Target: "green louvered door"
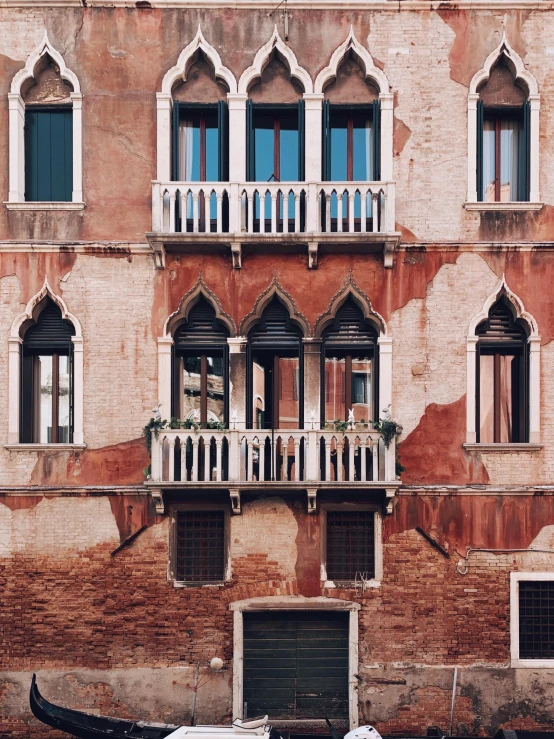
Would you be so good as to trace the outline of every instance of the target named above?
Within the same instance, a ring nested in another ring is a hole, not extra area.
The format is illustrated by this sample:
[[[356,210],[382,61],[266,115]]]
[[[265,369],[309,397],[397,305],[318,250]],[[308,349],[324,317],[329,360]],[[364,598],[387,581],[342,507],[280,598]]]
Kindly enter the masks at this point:
[[[72,110],[67,108],[57,108],[59,109],[27,110],[25,116],[25,201],[39,202],[52,201],[59,202],[72,200]]]
[[[346,718],[348,714],[348,613],[314,612],[304,611],[294,612],[283,611],[268,613],[244,613],[244,652],[243,699],[246,706],[246,716],[256,716],[268,714],[271,720],[282,719]]]

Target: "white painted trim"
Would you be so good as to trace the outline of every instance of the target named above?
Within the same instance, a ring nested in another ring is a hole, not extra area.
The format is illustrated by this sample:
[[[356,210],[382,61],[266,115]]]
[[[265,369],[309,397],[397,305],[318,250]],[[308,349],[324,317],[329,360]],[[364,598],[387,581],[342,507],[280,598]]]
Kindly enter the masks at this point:
[[[85,208],[85,202],[47,201],[33,201],[15,202],[5,201],[4,204],[7,210],[22,211],[79,211]]]
[[[529,329],[528,343],[529,347],[529,444],[536,445],[540,444],[540,338],[536,321],[524,308],[522,301],[510,290],[503,275],[493,292],[486,299],[480,312],[473,317],[469,325],[466,348],[466,443],[471,448],[478,448],[484,451],[487,445],[476,444],[477,435],[476,400],[476,355],[478,339],[476,332],[477,326],[483,321],[487,319],[491,308],[501,295],[505,295],[515,310],[516,318],[524,321]],[[492,445],[495,450],[501,445]],[[525,449],[530,448],[524,444]]]
[[[172,348],[174,343],[172,336],[163,336],[158,338],[157,344],[158,346],[158,402],[161,406],[160,412],[163,418],[170,419],[172,414],[171,401],[171,394]]]
[[[463,207],[469,211],[539,211],[543,208],[544,203],[521,201],[510,202],[466,202]]]
[[[295,79],[302,85],[304,94],[314,93],[312,80],[308,72],[302,67],[298,63],[296,56],[291,48],[283,42],[275,25],[273,33],[270,39],[257,51],[252,65],[243,72],[238,83],[238,94],[247,94],[252,84],[261,77],[264,69],[270,59],[273,50],[276,50],[286,62],[288,64],[291,76]]]
[[[70,443],[16,443],[4,445],[4,448],[10,451],[17,452],[28,452],[51,451],[55,452],[64,451],[81,451],[86,449],[86,444]]]
[[[82,153],[82,95],[78,78],[66,65],[62,55],[51,45],[46,30],[43,38],[36,48],[29,56],[23,68],[16,73],[12,80],[8,96],[9,118],[9,184],[8,203],[25,203],[24,139],[25,105],[21,95],[22,86],[28,79],[33,78],[37,64],[43,56],[48,55],[59,68],[60,77],[72,86],[73,91],[70,95],[72,107],[73,161],[72,165],[73,173],[72,202],[83,206]],[[36,210],[46,209],[40,207]]]
[[[322,175],[322,108],[324,96],[322,93],[305,93],[303,97],[305,104],[305,179],[307,182],[316,181],[321,181]],[[317,207],[317,203],[308,201],[307,207]],[[315,222],[308,214],[308,222]]]
[[[379,356],[379,410],[380,412],[389,407],[392,413],[392,393],[393,385],[392,362],[392,355],[393,349],[392,338],[388,336],[380,335],[377,340]]]
[[[511,655],[511,667],[516,668],[554,668],[554,659],[534,660],[519,658],[519,581],[550,581],[554,580],[554,571],[552,572],[510,572],[510,633]]]
[[[539,451],[543,448],[544,444],[526,443],[463,443],[463,448],[470,451],[487,452],[534,452]]]
[[[273,611],[308,610],[348,611],[350,615],[349,620],[349,674],[348,678],[349,692],[349,717],[350,729],[355,729],[358,725],[358,615],[361,605],[355,602],[321,596],[310,598],[302,596],[268,596],[236,601],[229,604],[229,608],[233,613],[233,682],[232,719],[243,718],[243,666],[244,662],[243,615],[244,611]]]
[[[73,347],[73,381],[74,403],[73,434],[74,442],[69,447],[78,447],[84,445],[84,352],[82,331],[80,323],[76,317],[68,311],[67,307],[62,297],[53,292],[46,278],[40,291],[29,300],[24,311],[16,317],[12,324],[8,341],[8,383],[9,393],[8,426],[8,445],[16,445],[19,449],[20,423],[20,348],[22,341],[20,334],[21,328],[26,321],[35,321],[37,317],[37,307],[47,297],[53,301],[60,309],[63,319],[72,323],[76,334],[72,337]],[[47,445],[33,445],[31,447],[44,446],[58,448],[64,446],[59,444]]]
[[[468,177],[467,201],[466,205],[477,202],[477,104],[479,97],[478,88],[489,78],[492,68],[501,55],[505,55],[513,67],[516,80],[522,80],[526,85],[528,90],[530,106],[530,194],[529,199],[532,204],[540,204],[539,177],[539,121],[540,99],[537,82],[534,76],[526,69],[522,59],[508,42],[505,30],[498,46],[489,54],[483,66],[473,77],[469,84],[468,103]]]
[[[321,561],[321,579],[324,588],[354,587],[354,583],[345,584],[344,582],[335,583],[334,581],[328,580],[326,554],[327,520],[327,513],[331,511],[368,511],[374,513],[374,567],[375,573],[373,578],[365,583],[365,587],[376,588],[380,587],[383,577],[383,551],[382,528],[383,523],[382,506],[374,504],[344,505],[338,505],[322,503],[320,507],[322,516],[322,522],[324,534],[322,538]],[[360,587],[360,581],[356,584]]]

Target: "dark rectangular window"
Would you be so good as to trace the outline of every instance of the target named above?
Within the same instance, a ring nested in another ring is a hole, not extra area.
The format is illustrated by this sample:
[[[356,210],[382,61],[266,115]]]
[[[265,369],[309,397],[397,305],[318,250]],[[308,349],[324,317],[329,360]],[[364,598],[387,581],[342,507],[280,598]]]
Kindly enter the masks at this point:
[[[184,582],[220,582],[224,580],[225,562],[225,511],[178,511],[176,521],[176,580]]]
[[[25,199],[32,202],[43,201],[65,202],[72,200],[73,177],[72,156],[72,110],[67,108],[37,110],[29,109],[25,111]]]
[[[353,582],[362,575],[364,579],[372,579],[375,574],[375,538],[374,513],[369,511],[327,511],[327,543],[326,562],[327,576],[329,580]]]
[[[519,581],[519,659],[554,659],[554,581]]]

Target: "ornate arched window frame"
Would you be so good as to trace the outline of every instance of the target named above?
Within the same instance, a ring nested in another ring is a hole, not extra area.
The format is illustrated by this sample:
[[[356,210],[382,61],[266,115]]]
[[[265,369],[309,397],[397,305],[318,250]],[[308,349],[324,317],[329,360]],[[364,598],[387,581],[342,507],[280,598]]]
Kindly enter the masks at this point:
[[[84,447],[84,368],[83,337],[80,323],[76,317],[69,312],[63,299],[54,293],[46,279],[40,291],[29,300],[24,311],[13,321],[8,341],[8,375],[9,397],[8,422],[8,445],[15,445],[15,448],[34,448],[46,446],[42,444],[20,444],[21,352],[22,339],[20,330],[28,322],[35,322],[46,299],[50,299],[60,309],[63,319],[68,321],[74,326],[73,350],[73,443],[47,445],[57,449],[64,446],[77,447]]]
[[[50,42],[46,31],[40,43],[28,58],[23,69],[19,70],[13,78],[8,96],[9,114],[9,189],[7,207],[13,209],[24,203],[23,209],[54,209],[69,210],[83,208],[82,145],[82,94],[78,78],[66,65],[62,56]],[[33,78],[37,65],[44,56],[49,56],[58,66],[61,78],[74,88],[70,96],[72,104],[73,177],[72,202],[50,202],[46,203],[32,202],[25,202],[25,140],[24,136],[25,114],[25,105],[22,95],[22,87],[26,81]]]
[[[321,107],[323,100],[325,87],[335,79],[339,68],[347,55],[352,53],[365,71],[366,80],[371,81],[377,88],[381,114],[381,124],[380,169],[382,181],[391,181],[393,177],[393,97],[388,80],[384,72],[376,66],[370,53],[357,39],[351,25],[348,36],[343,43],[336,48],[331,57],[328,65],[318,73],[314,85],[314,97],[320,101],[319,108],[319,126],[310,128],[311,134],[315,138],[314,131],[319,132],[319,152],[321,148]]]
[[[511,291],[503,277],[494,291],[485,301],[482,310],[474,316],[469,326],[467,340],[467,380],[466,403],[466,444],[471,445],[476,444],[477,436],[477,405],[476,401],[477,385],[477,347],[479,339],[477,329],[480,324],[488,319],[490,309],[502,296],[511,304],[516,318],[525,323],[528,331],[527,343],[529,348],[528,401],[529,435],[526,443],[530,445],[540,444],[540,390],[541,386],[540,363],[541,340],[535,319],[525,310],[522,301]]]
[[[489,54],[482,68],[473,77],[469,85],[468,102],[468,185],[466,202],[471,205],[475,203],[478,209],[499,209],[503,207],[502,203],[486,203],[478,202],[477,195],[477,103],[479,99],[478,88],[489,79],[493,67],[504,54],[513,67],[516,80],[522,80],[527,87],[529,93],[528,98],[530,106],[530,125],[529,202],[505,204],[505,207],[512,208],[516,207],[529,209],[540,205],[539,164],[539,124],[540,96],[536,79],[525,67],[522,59],[510,45],[504,32],[501,43]]]

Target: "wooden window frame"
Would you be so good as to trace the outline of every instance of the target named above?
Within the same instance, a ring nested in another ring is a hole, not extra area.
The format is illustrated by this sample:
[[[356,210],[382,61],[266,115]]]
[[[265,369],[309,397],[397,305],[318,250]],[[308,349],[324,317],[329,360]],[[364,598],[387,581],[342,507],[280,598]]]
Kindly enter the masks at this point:
[[[380,587],[383,577],[383,544],[382,531],[383,521],[382,508],[376,504],[352,504],[347,502],[340,504],[325,502],[320,505],[321,527],[321,547],[320,551],[321,561],[321,579],[324,588],[331,589],[338,587],[346,587],[350,588],[354,585],[354,581],[333,581],[328,578],[327,565],[327,512],[372,512],[374,516],[374,577],[365,582],[367,587]]]
[[[231,513],[228,505],[215,503],[189,503],[185,504],[175,504],[171,506],[170,513],[169,551],[168,564],[168,581],[173,583],[174,587],[180,588],[215,587],[221,587],[231,580],[232,575],[231,568],[230,543],[230,523]],[[194,512],[213,512],[221,510],[224,514],[224,535],[223,550],[224,554],[223,569],[223,579],[211,581],[184,581],[176,579],[177,567],[177,522],[179,513]]]
[[[519,571],[515,572],[510,572],[510,636],[511,668],[539,668],[550,669],[554,668],[554,659],[544,658],[532,659],[528,658],[520,659],[519,636],[520,627],[519,598],[519,584],[521,581],[528,582],[533,581],[537,582],[554,581],[554,573],[541,571]]]
[[[29,394],[30,403],[21,402],[20,437],[30,436],[30,441],[21,443],[42,444],[54,444],[65,443],[73,444],[74,432],[74,400],[73,396],[74,388],[74,362],[71,350],[67,352],[56,351],[50,352],[36,349],[26,352],[22,343],[21,369],[21,395]],[[38,360],[42,356],[52,356],[52,414],[51,437],[50,441],[40,441],[40,429],[38,425],[40,400],[40,380],[37,376]],[[63,355],[68,357],[70,381],[69,392],[70,415],[68,435],[68,442],[59,442],[59,360]],[[28,378],[25,372],[24,356],[29,362],[28,368],[30,372]],[[26,412],[31,414],[27,419],[25,416]]]

